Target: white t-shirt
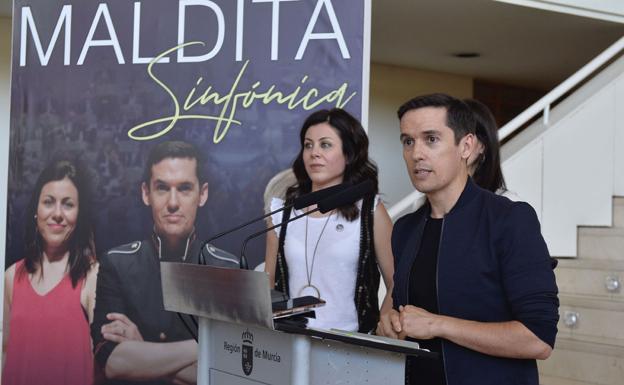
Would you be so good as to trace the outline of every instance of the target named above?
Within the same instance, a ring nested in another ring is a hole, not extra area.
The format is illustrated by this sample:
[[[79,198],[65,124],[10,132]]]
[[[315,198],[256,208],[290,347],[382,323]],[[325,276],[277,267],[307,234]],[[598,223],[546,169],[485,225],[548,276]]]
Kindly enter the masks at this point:
[[[288,224],[284,246],[289,278],[289,294],[291,298],[307,295],[317,296],[313,289],[305,288],[308,284],[308,274],[312,275],[310,284],[318,288],[321,298],[326,301],[326,305],[316,309],[316,319],[309,319],[308,327],[327,329],[333,328],[350,331],[358,331],[358,319],[354,301],[360,242],[360,216],[350,223],[335,211],[330,217],[315,217],[307,216],[307,246],[308,268],[306,272],[305,247],[306,219],[302,218]],[[278,198],[272,198],[271,205],[272,211],[282,207],[284,202]],[[272,215],[274,225],[282,222],[282,213]],[[303,211],[293,210],[290,217],[301,215]],[[374,203],[376,208],[379,201],[377,196]],[[361,210],[362,200],[356,203]],[[279,238],[279,227],[276,232]]]

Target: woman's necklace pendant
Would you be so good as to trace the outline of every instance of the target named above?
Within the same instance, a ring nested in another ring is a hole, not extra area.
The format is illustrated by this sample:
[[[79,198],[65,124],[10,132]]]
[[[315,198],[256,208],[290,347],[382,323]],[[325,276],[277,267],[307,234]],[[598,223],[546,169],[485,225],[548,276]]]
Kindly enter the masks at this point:
[[[319,290],[315,285],[311,284],[307,284],[300,289],[298,293],[298,297],[306,296],[308,295],[312,295],[317,298],[321,299]]]

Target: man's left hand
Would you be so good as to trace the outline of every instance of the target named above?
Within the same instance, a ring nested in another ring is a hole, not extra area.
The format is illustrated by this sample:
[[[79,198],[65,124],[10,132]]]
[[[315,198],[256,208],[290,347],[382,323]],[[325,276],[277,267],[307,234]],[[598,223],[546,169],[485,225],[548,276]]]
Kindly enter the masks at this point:
[[[119,313],[109,313],[106,318],[113,321],[102,326],[101,331],[104,339],[114,342],[119,343],[126,341],[143,341],[143,338],[138,328],[126,315]]]

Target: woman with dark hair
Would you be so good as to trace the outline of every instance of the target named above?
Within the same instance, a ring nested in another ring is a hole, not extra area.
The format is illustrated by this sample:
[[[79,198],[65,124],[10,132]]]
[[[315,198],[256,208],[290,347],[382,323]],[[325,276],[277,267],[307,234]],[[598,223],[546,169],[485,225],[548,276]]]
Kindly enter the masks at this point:
[[[97,269],[90,211],[90,192],[84,171],[75,163],[65,160],[52,162],[40,175],[27,210],[25,233],[25,257],[9,267],[5,273],[5,285],[3,339],[4,365],[2,380],[3,385],[23,384],[58,384],[87,385],[93,383],[93,360],[89,330],[89,324],[93,317]]]
[[[376,194],[378,186],[377,167],[368,159],[368,138],[360,123],[344,110],[335,108],[331,110],[321,110],[312,114],[306,119],[300,132],[301,149],[292,166],[297,182],[287,189],[285,201],[275,197],[271,203],[272,210],[292,202],[296,197],[342,183],[356,184],[369,179],[374,183],[375,193],[357,202],[337,209],[324,215],[317,212],[268,233],[265,270],[277,289],[292,297],[311,295],[324,299],[327,305],[316,310],[316,318],[309,321],[311,327],[328,329],[333,328],[353,331],[368,332],[374,329],[379,319],[378,290],[381,270],[388,291],[382,306],[382,313],[392,308],[391,294],[392,290],[393,260],[390,244],[392,224],[385,208]],[[311,206],[299,211],[284,210],[283,215],[274,215],[269,221],[269,225],[282,222],[288,218],[312,210],[316,207]]]
[[[476,120],[476,131],[477,143],[476,148],[472,155],[468,158],[469,172],[476,184],[483,188],[495,193],[502,194],[507,191],[501,167],[500,156],[500,146],[498,138],[498,128],[495,120],[490,110],[482,103],[473,99],[465,99],[464,101],[471,109]]]

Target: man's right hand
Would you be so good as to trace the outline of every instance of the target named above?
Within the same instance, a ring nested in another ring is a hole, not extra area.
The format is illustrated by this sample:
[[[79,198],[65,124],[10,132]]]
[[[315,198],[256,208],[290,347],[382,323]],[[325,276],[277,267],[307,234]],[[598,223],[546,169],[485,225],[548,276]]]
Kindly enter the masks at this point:
[[[380,320],[377,325],[376,334],[382,336],[393,338],[399,338],[399,333],[402,331],[400,319],[400,313],[393,309],[383,312],[380,316]]]
[[[111,322],[102,326],[101,331],[102,335],[106,340],[118,343],[126,341],[143,341],[143,338],[137,326],[125,315],[121,313],[109,313],[106,318],[113,322]]]

